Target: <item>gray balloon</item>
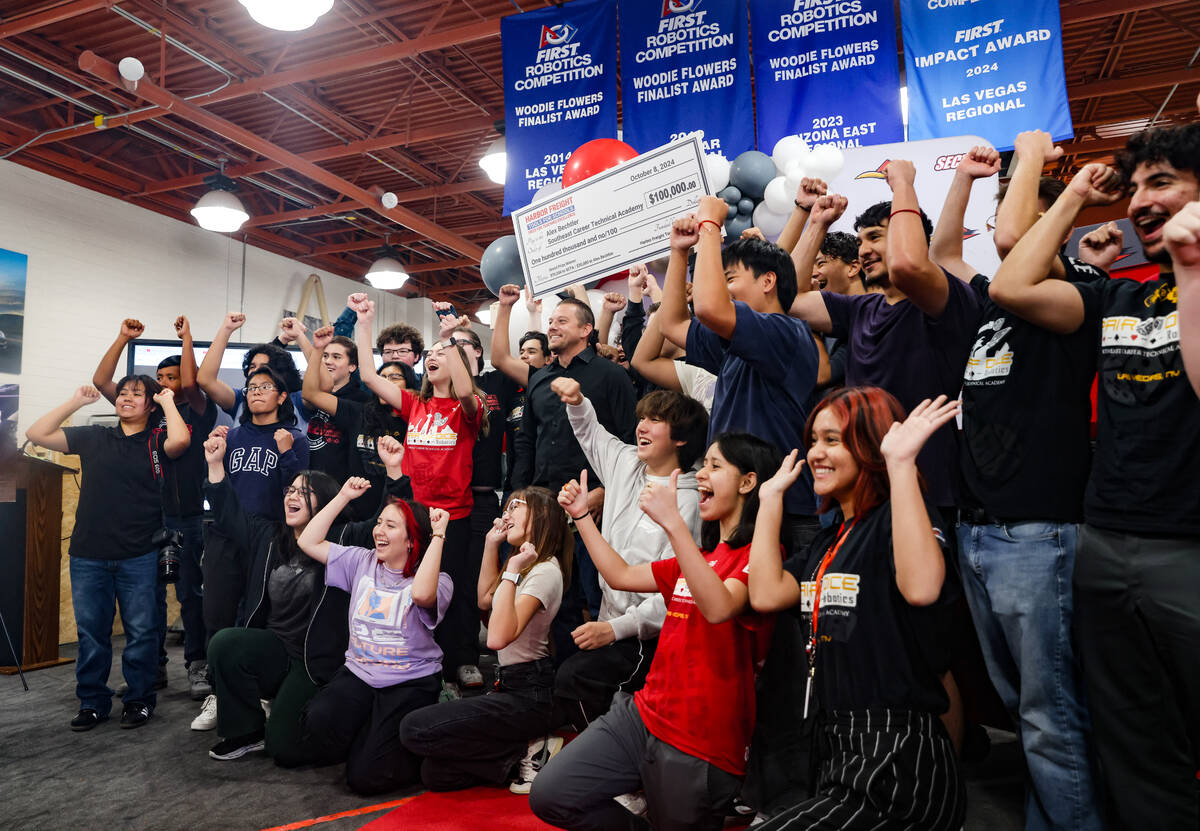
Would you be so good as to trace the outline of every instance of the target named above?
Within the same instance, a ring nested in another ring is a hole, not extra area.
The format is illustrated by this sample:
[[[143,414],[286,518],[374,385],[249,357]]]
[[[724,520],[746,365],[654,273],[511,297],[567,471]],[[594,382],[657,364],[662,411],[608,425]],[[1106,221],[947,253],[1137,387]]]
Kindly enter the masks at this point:
[[[718,192],[717,195],[729,204],[732,205],[736,205],[741,200],[742,196],[741,192],[735,187],[730,186]]]
[[[733,240],[739,238],[742,232],[751,227],[753,223],[751,216],[738,213],[728,219],[725,223],[725,228],[727,232],[727,240]]]
[[[512,234],[497,239],[487,246],[480,263],[480,269],[485,285],[494,295],[498,296],[500,288],[508,283],[524,287],[525,280],[516,237]]]
[[[738,213],[745,215],[752,215],[756,205],[755,201],[749,198],[744,198],[738,202]]]
[[[734,159],[731,166],[730,179],[731,185],[739,189],[744,196],[748,196],[757,201],[763,198],[766,185],[779,174],[771,157],[759,151],[745,151]]]

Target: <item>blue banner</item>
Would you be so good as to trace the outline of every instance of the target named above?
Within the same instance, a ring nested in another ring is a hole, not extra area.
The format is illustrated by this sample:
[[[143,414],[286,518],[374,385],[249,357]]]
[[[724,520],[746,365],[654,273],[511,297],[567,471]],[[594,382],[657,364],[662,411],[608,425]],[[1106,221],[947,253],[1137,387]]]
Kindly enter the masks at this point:
[[[811,144],[831,144],[846,148],[904,141],[899,94],[899,63],[895,33],[896,26],[892,0],[750,0],[751,27],[753,32],[759,149],[769,154],[778,140],[787,135],[798,134]]]
[[[1019,3],[978,3],[966,5],[928,0],[900,0],[909,105],[909,140],[975,134],[989,140],[997,150],[1011,150],[1017,132],[1035,129],[1047,130],[1056,141],[1074,136],[1066,88],[1062,52],[1062,35],[1058,0],[1025,0]]]
[[[504,215],[528,205],[538,189],[559,179],[572,151],[592,139],[616,137],[617,117],[615,0],[577,0],[563,6],[509,16],[501,20],[506,127],[507,174],[505,184]]]
[[[620,25],[622,68],[623,140],[642,153],[697,130],[703,130],[705,152],[720,152],[730,159],[755,147],[754,140],[748,26],[745,0],[620,0]]]

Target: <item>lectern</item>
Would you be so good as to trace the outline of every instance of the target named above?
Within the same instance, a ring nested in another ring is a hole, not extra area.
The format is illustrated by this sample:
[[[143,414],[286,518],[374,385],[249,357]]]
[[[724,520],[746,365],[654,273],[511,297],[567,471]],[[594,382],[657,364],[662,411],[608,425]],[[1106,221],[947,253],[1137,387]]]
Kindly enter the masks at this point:
[[[17,654],[12,654],[8,642],[0,637],[0,674],[15,674],[18,665],[26,671],[69,663],[70,659],[59,658],[60,571],[62,524],[62,476],[75,470],[39,458],[19,453],[4,460],[3,478],[15,477],[15,501],[0,501],[0,608]]]

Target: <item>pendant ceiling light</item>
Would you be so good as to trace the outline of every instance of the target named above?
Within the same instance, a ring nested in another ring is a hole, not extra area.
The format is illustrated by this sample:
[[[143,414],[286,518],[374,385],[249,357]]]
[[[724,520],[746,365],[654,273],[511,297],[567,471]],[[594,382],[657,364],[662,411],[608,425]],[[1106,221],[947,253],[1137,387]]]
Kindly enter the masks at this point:
[[[263,26],[282,31],[297,31],[309,28],[315,24],[319,18],[332,8],[334,0],[239,0],[254,20]]]
[[[220,163],[220,171],[205,178],[204,183],[210,187],[210,191],[200,198],[190,213],[202,228],[216,232],[229,233],[236,231],[249,219],[249,215],[235,193],[236,183],[224,175],[224,167],[226,159],[221,158]]]
[[[491,143],[479,161],[479,165],[493,182],[504,185],[507,165],[505,140],[503,136]]]
[[[367,271],[365,277],[368,283],[378,289],[387,291],[399,289],[408,281],[409,276],[400,259],[401,253],[391,245],[386,245],[377,252],[377,258]]]

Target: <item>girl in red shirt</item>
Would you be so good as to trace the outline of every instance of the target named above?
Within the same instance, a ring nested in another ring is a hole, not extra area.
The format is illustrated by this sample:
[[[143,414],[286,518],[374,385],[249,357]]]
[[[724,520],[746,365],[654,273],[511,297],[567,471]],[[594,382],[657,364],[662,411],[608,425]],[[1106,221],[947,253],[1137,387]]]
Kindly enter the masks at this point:
[[[751,611],[747,586],[749,549],[757,513],[759,484],[777,468],[780,454],[771,444],[746,433],[725,433],[712,442],[697,477],[702,544],[698,547],[677,508],[675,483],[681,471],[674,471],[670,486],[646,484],[638,504],[666,533],[677,557],[631,567],[603,539],[588,515],[586,471],[563,488],[558,500],[574,519],[599,571],[615,590],[662,593],[667,602],[667,615],[645,686],[633,696],[618,692],[609,711],[556,756],[534,780],[530,808],[544,821],[567,829],[606,829],[631,826],[631,813],[612,798],[644,789],[650,823],[656,829],[719,829],[741,785],[755,718],[754,678],[769,643],[773,618]]]
[[[475,384],[463,348],[439,342],[426,355],[424,380],[419,394],[399,387],[377,375],[373,359],[360,361],[359,370],[363,383],[384,401],[392,405],[407,424],[403,472],[410,477],[415,500],[428,507],[446,510],[450,518],[443,546],[442,567],[454,583],[454,593],[448,609],[434,635],[443,653],[443,677],[454,679],[460,666],[478,664],[478,614],[473,590],[480,566],[469,557],[470,526],[469,519],[474,500],[470,486],[473,469],[473,451],[478,434],[487,429],[483,396]],[[349,296],[348,305],[358,313],[357,339],[360,355],[373,355],[372,327],[375,305],[364,292]]]

